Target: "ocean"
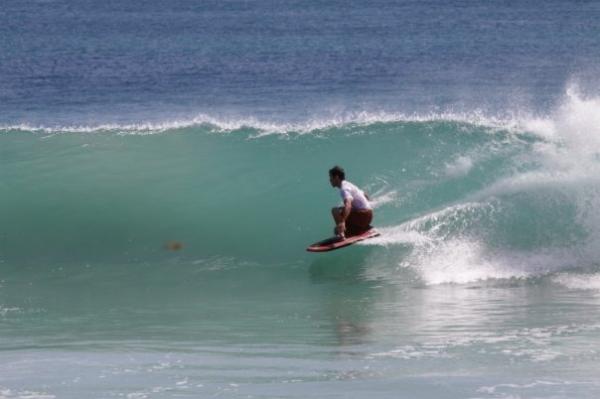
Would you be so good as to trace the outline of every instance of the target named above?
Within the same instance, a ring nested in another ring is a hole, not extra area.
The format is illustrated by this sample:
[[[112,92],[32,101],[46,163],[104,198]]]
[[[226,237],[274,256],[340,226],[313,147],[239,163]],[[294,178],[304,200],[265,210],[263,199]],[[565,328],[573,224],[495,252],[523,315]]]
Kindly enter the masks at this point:
[[[0,399],[109,398],[503,398],[595,398],[600,396],[600,7],[599,1],[427,1],[130,0],[4,0],[0,8]],[[331,208],[341,202],[326,173],[337,164],[372,197],[379,237],[330,253],[307,253],[305,247],[332,234]]]

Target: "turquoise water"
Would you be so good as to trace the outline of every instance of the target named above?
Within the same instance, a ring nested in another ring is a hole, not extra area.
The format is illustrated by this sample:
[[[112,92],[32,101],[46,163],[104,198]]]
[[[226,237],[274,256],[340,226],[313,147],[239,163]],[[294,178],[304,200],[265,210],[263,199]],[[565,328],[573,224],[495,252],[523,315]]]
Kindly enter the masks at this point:
[[[297,261],[301,244],[330,233],[331,222],[328,208],[338,202],[337,194],[328,186],[327,171],[330,164],[343,163],[351,177],[376,197],[378,224],[392,228],[410,220],[423,225],[414,229],[436,230],[450,237],[481,236],[486,245],[532,248],[550,239],[566,245],[583,232],[574,220],[574,204],[553,187],[524,187],[511,194],[511,187],[501,187],[505,179],[515,179],[514,175],[528,177],[539,169],[533,147],[544,142],[530,135],[461,122],[435,121],[350,124],[305,132],[282,132],[269,134],[253,127],[221,132],[216,126],[194,126],[144,134],[114,131],[51,133],[11,131],[3,132],[4,218],[12,227],[5,235],[5,259],[19,261],[113,261],[144,262],[171,257],[162,247],[173,240],[185,244],[184,258],[215,256],[238,257],[260,262]],[[545,190],[556,190],[559,194],[551,202],[537,198]],[[552,218],[531,217],[532,212],[552,214]],[[496,184],[500,192],[485,193]],[[534,229],[547,233],[531,234]]]
[[[157,129],[117,128],[87,131],[39,131],[7,130],[2,133],[2,219],[8,227],[2,235],[1,344],[2,397],[254,397],[547,397],[591,397],[598,394],[598,291],[600,286],[596,241],[597,159],[588,139],[582,149],[580,134],[556,134],[554,129],[573,127],[564,109],[579,109],[578,125],[596,117],[585,112],[594,102],[573,98],[549,120],[499,124],[447,119],[349,123],[305,130],[273,130],[249,126],[230,129],[206,124]],[[305,245],[330,234],[329,206],[337,204],[337,193],[328,185],[327,170],[335,162],[345,165],[350,178],[373,195],[380,237],[344,250],[320,255],[304,252]]]

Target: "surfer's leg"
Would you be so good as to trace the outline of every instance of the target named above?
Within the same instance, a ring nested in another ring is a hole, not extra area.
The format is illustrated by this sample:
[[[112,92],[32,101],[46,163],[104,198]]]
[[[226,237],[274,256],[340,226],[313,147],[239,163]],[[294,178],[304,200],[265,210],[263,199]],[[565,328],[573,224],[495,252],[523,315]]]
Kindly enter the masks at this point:
[[[353,210],[346,221],[346,229],[349,235],[357,235],[369,230],[371,228],[370,224],[373,218],[373,214],[372,210]]]
[[[337,229],[338,224],[341,223],[342,219],[342,213],[344,208],[342,207],[335,207],[331,209],[332,216],[334,220],[335,224],[334,231],[334,235],[338,236],[342,238],[344,237],[344,232],[342,233],[338,232]]]
[[[341,221],[341,216],[343,208],[339,207],[335,207],[331,209],[331,213],[334,220],[336,227]]]

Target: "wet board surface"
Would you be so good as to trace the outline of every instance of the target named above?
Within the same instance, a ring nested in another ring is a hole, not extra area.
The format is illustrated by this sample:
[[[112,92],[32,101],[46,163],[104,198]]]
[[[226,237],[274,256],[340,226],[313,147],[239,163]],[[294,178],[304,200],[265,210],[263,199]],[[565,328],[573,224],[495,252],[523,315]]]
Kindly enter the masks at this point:
[[[323,252],[330,251],[342,248],[363,240],[381,235],[376,229],[371,229],[358,235],[347,237],[345,239],[341,239],[338,237],[332,237],[315,243],[309,246],[306,250],[310,252]]]

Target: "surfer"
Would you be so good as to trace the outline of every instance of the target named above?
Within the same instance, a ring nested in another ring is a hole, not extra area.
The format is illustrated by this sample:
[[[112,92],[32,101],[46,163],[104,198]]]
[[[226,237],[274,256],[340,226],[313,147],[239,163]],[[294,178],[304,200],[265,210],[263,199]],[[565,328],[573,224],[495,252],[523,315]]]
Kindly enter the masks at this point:
[[[336,207],[332,208],[331,212],[336,225],[335,230],[335,234],[341,238],[360,234],[371,229],[370,224],[373,218],[373,211],[369,201],[369,196],[353,184],[345,179],[345,170],[339,166],[335,166],[329,170],[329,178],[331,186],[339,189],[344,205],[341,207]]]

